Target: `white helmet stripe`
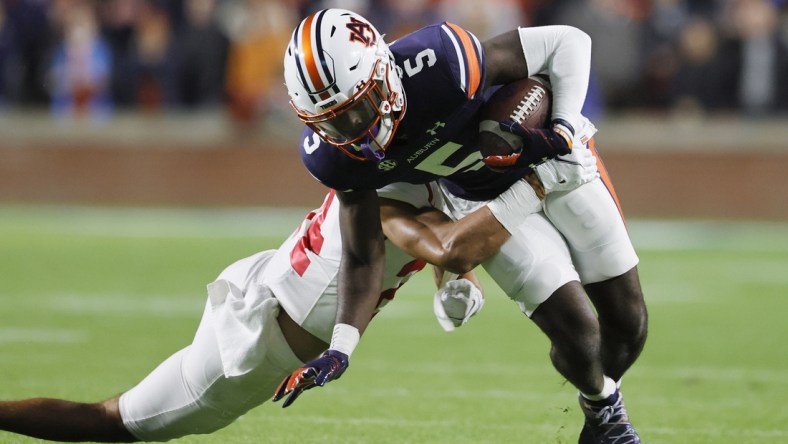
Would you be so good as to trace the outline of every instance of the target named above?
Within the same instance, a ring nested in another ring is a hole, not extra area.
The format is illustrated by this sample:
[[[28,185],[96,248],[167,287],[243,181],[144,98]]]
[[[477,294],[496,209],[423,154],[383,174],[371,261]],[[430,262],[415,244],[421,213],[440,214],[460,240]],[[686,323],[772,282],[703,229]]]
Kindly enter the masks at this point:
[[[319,62],[318,66],[319,66],[322,77],[325,81],[325,83],[329,89],[333,87],[336,91],[334,92],[340,92],[336,88],[336,81],[333,76],[330,67],[326,58],[326,54],[323,48],[323,38],[322,34],[323,20],[326,11],[324,10],[317,14],[317,19],[315,27],[315,42],[317,58]]]
[[[308,83],[303,66],[303,62],[302,51],[300,47],[300,39],[298,38],[301,34],[301,30],[304,25],[305,21],[302,21],[293,33],[292,37],[291,46],[292,56],[295,61],[295,65],[300,83],[302,84],[307,91],[312,91],[312,86]],[[311,94],[307,94],[313,104],[317,102]]]

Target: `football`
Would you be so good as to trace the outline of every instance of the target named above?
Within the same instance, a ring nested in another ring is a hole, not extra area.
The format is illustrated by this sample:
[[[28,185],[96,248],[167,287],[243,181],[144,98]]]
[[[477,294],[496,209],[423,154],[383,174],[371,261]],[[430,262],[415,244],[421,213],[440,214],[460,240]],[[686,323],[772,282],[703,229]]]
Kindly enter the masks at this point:
[[[513,120],[524,128],[546,128],[549,122],[552,110],[551,91],[547,81],[532,77],[513,82],[505,85],[493,93],[483,106],[480,115],[478,145],[483,156],[509,154],[520,149],[522,145],[521,139],[517,136],[500,129],[499,122],[509,119]]]

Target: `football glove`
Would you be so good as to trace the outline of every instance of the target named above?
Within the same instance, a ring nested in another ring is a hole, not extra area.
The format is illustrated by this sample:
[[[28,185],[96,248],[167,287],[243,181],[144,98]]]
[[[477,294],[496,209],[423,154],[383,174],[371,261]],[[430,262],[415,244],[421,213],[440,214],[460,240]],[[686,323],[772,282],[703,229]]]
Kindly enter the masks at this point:
[[[450,280],[435,293],[433,306],[435,315],[439,324],[445,331],[449,332],[467,323],[469,319],[480,311],[484,304],[484,300],[481,290],[469,280],[465,279]]]
[[[307,363],[302,367],[296,370],[286,377],[278,386],[271,401],[276,402],[288,395],[289,395],[281,407],[285,408],[289,406],[305,391],[317,386],[323,386],[328,382],[332,380],[337,379],[342,375],[349,365],[348,356],[344,353],[335,350],[329,349],[318,358]]]
[[[540,129],[524,128],[514,120],[510,119],[499,123],[499,127],[503,131],[516,135],[522,139],[523,143],[521,147],[509,154],[487,156],[482,159],[485,164],[494,169],[504,169],[512,167],[530,167],[561,155],[570,154],[572,146],[572,131],[569,126],[561,121],[555,121],[552,129]]]
[[[569,191],[595,179],[599,176],[597,165],[597,160],[590,149],[583,144],[576,141],[570,154],[564,155],[547,161],[536,166],[535,171],[539,178],[546,193],[557,191]]]

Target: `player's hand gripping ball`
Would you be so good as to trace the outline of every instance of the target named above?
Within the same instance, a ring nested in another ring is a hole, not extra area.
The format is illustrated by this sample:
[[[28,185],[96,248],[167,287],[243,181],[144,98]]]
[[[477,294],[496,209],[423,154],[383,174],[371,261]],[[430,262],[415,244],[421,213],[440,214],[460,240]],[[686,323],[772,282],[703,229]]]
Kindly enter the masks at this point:
[[[551,91],[546,82],[535,78],[526,78],[504,85],[492,94],[481,110],[478,143],[484,162],[493,169],[502,169],[510,167],[531,167],[550,158],[570,153],[571,134],[560,135],[549,121],[552,113]]]

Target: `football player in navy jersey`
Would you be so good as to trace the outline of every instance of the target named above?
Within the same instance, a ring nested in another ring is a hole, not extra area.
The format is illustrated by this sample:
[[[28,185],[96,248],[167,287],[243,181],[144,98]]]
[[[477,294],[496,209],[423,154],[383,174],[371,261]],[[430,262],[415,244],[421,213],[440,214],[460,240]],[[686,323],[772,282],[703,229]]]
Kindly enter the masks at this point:
[[[285,392],[297,393],[339,377],[348,366],[348,359],[375,310],[384,252],[376,189],[394,182],[424,183],[438,178],[450,201],[448,211],[458,219],[494,196],[506,196],[502,205],[491,207],[495,216],[512,236],[499,253],[484,264],[494,279],[551,340],[551,358],[555,368],[577,388],[585,422],[579,442],[640,443],[630,423],[619,388],[623,374],[639,356],[646,339],[647,314],[637,273],[637,258],[607,175],[600,163],[600,178],[572,190],[556,190],[541,202],[534,189],[522,180],[546,159],[594,152],[593,127],[580,113],[585,98],[590,68],[590,39],[583,31],[565,26],[519,28],[482,42],[459,26],[446,22],[418,30],[388,44],[365,18],[344,9],[327,9],[308,16],[296,28],[284,55],[285,80],[294,110],[306,125],[298,145],[304,165],[317,180],[336,191],[341,207],[343,253],[339,276],[339,297],[336,323],[328,352],[289,377]],[[501,121],[501,128],[523,138],[523,148],[508,155],[483,157],[477,143],[479,110],[495,86],[540,74],[548,77],[554,95],[550,128],[524,130]]]

